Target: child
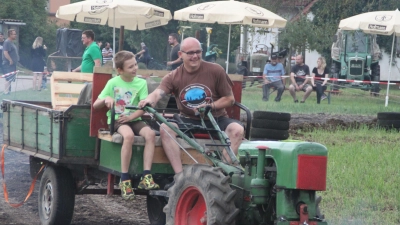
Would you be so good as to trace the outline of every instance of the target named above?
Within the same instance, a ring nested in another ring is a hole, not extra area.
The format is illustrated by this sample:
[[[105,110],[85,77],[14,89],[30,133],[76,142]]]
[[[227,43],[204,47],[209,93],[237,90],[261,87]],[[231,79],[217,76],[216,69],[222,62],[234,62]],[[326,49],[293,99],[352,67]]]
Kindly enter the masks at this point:
[[[123,136],[123,142],[121,150],[121,180],[120,184],[122,198],[126,200],[131,200],[136,197],[132,189],[131,181],[128,172],[129,167],[132,154],[132,145],[134,141],[134,135],[139,135],[144,137],[146,141],[145,145],[143,158],[144,162],[144,171],[140,182],[138,188],[147,190],[158,189],[159,185],[154,182],[150,172],[155,146],[155,132],[141,120],[141,116],[144,114],[144,110],[131,110],[125,109],[125,105],[138,105],[139,101],[145,99],[148,94],[147,85],[145,80],[136,77],[136,73],[138,66],[133,53],[126,51],[120,51],[115,55],[114,60],[119,76],[110,79],[96,101],[93,105],[94,109],[98,109],[106,106],[109,108],[114,107],[116,112],[114,129]],[[111,114],[109,110],[107,113],[108,119],[108,125],[112,119],[110,118]]]

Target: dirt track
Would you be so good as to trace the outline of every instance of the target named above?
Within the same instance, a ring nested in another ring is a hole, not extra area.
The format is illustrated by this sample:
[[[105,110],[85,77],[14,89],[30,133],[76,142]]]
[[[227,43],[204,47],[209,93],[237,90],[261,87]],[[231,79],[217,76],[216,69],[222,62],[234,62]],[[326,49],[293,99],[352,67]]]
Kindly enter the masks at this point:
[[[108,224],[122,224],[145,225],[149,224],[147,216],[146,204],[146,200],[145,196],[140,196],[133,202],[126,202],[122,200],[120,196],[116,196],[108,197],[104,195],[77,195],[75,203],[75,209],[72,224],[77,225]],[[290,133],[294,139],[302,139],[296,132],[300,129],[305,131],[320,128],[330,129],[337,126],[346,127],[357,126],[361,124],[374,125],[376,121],[376,117],[370,116],[359,116],[337,115],[322,114],[300,115],[292,114]],[[16,203],[23,200],[29,187],[31,180],[29,173],[29,160],[28,156],[10,150],[6,150],[5,155],[5,166],[7,186],[11,202]],[[39,180],[31,197],[24,205],[16,209],[12,208],[5,202],[2,189],[0,192],[0,224],[9,225],[27,225],[40,224],[38,212],[38,192]],[[2,136],[2,125],[0,122],[0,136]],[[0,138],[0,143],[2,143],[2,138]]]

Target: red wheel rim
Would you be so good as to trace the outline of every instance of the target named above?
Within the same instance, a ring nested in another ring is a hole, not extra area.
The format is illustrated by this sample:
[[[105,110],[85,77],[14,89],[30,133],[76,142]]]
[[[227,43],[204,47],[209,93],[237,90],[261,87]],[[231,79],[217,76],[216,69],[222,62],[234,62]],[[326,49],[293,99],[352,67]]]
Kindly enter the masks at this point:
[[[186,189],[181,195],[176,207],[175,216],[175,225],[207,225],[206,213],[207,207],[203,196],[201,192],[195,187],[191,186]]]

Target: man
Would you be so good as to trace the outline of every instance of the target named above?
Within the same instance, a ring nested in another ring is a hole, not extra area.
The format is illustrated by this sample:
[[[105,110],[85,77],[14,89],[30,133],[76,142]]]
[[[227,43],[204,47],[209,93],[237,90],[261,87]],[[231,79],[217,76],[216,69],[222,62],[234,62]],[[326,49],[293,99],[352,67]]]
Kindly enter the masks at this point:
[[[111,43],[107,42],[106,41],[105,46],[102,50],[103,62],[104,65],[107,61],[111,61],[113,57],[113,51],[111,47],[110,48],[110,44]]]
[[[5,74],[10,73],[16,71],[16,66],[19,60],[19,56],[17,48],[14,42],[17,38],[17,34],[15,30],[13,29],[9,29],[8,32],[8,37],[6,41],[5,40],[3,46],[2,61],[3,59],[2,65],[3,73]],[[11,91],[11,82],[16,80],[15,79],[15,74],[6,77],[5,87],[4,94],[9,94]]]
[[[2,67],[2,57],[3,47],[4,41],[4,37],[2,32],[0,32],[0,73],[1,73],[3,72]]]
[[[98,45],[94,40],[95,36],[93,31],[91,30],[84,30],[82,34],[82,39],[83,45],[87,46],[84,52],[82,57],[82,61],[81,65],[73,70],[71,71],[73,72],[92,73],[93,73],[94,69],[94,66],[98,67],[102,65],[101,64],[102,56],[101,51]]]
[[[180,49],[179,37],[178,34],[174,33],[171,33],[168,38],[168,42],[172,47],[170,54],[170,61],[167,62],[167,66],[171,66],[171,70],[174,70],[182,64],[182,60],[179,56],[178,53]]]
[[[206,62],[202,60],[202,49],[199,41],[195,38],[189,37],[182,42],[179,53],[179,57],[183,59],[183,65],[172,71],[162,79],[161,83],[158,88],[154,91],[144,100],[139,103],[139,107],[144,107],[147,103],[153,106],[165,95],[171,93],[175,94],[182,121],[186,123],[192,123],[197,125],[201,125],[199,118],[195,116],[198,108],[210,105],[212,109],[212,113],[216,120],[221,130],[225,131],[230,139],[232,149],[236,155],[244,133],[244,129],[240,122],[233,119],[228,118],[225,108],[233,105],[235,101],[232,91],[232,83],[225,71],[220,65],[213,63]],[[168,158],[175,172],[178,173],[182,172],[182,167],[179,148],[175,141],[168,134],[176,138],[176,134],[163,123],[160,128],[160,135],[162,140],[162,144]],[[229,162],[231,161],[225,149],[223,153],[225,159]],[[210,126],[210,122],[206,120],[207,126]]]
[[[271,63],[266,64],[264,70],[263,74],[264,84],[262,87],[263,89],[263,101],[268,101],[269,99],[270,92],[270,88],[273,87],[278,91],[277,95],[275,99],[275,102],[280,102],[282,94],[283,94],[285,88],[283,84],[282,78],[281,76],[285,74],[285,72],[282,64],[281,63],[277,63],[277,55],[271,55]]]
[[[310,71],[308,66],[303,63],[303,57],[302,55],[298,55],[297,57],[296,55],[296,65],[293,66],[291,72],[290,76],[292,84],[289,86],[289,90],[291,95],[292,96],[295,103],[298,103],[298,100],[296,96],[296,91],[301,91],[305,92],[305,93],[301,102],[300,100],[300,103],[305,103],[305,101],[308,97],[312,91],[312,86],[308,84],[309,80],[306,76],[310,77]]]
[[[136,56],[140,55],[138,59],[136,60],[139,62],[144,63],[147,67],[148,65],[148,64],[151,58],[149,51],[149,50],[143,41],[141,44],[141,49],[142,47],[141,51],[138,52],[134,55]]]

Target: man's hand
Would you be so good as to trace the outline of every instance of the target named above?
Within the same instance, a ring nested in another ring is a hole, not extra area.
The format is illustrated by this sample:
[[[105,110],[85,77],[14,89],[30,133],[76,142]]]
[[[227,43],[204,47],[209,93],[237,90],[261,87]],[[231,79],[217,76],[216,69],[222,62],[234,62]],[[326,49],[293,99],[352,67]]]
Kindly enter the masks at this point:
[[[140,108],[143,108],[147,105],[151,105],[149,106],[153,107],[154,102],[152,102],[148,99],[147,98],[145,99],[140,101],[138,105]]]
[[[114,103],[114,99],[110,97],[106,97],[104,101],[105,104],[108,109],[112,109],[110,108],[112,107]]]
[[[9,65],[13,65],[14,64],[13,60],[9,60]]]
[[[268,84],[271,83],[269,80],[265,79],[264,80],[264,84]]]
[[[174,62],[170,61],[168,62],[167,63],[168,67],[169,66],[173,65],[173,63]]]

